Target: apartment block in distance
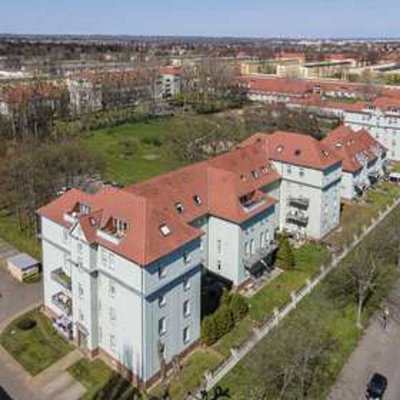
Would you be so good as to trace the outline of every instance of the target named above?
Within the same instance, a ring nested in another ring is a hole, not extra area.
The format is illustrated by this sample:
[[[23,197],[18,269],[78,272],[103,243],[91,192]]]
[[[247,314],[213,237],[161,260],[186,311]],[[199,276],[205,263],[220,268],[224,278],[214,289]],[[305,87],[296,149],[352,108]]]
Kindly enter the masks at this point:
[[[269,266],[276,248],[275,233],[277,229],[293,231],[300,235],[320,239],[338,224],[340,204],[340,182],[342,163],[335,153],[312,137],[286,132],[270,134],[256,134],[228,153],[122,189],[105,187],[94,195],[73,189],[67,192],[40,210],[43,259],[45,309],[59,331],[90,355],[99,355],[111,365],[139,384],[148,385],[159,377],[160,367],[191,350],[197,343],[200,335],[201,301],[201,275],[208,270],[230,281],[236,288],[255,278]]]

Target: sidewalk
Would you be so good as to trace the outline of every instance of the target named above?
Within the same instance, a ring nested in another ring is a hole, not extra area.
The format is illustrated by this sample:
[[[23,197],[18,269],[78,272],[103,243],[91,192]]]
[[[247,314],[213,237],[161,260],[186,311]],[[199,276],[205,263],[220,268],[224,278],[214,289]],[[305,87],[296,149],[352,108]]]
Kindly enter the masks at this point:
[[[383,374],[388,380],[388,385],[387,390],[384,396],[385,400],[396,400],[400,399],[400,369],[398,365],[400,358],[400,285],[397,285],[391,296],[389,301],[390,315],[386,329],[383,328],[383,324],[379,314],[373,320],[364,335],[356,349],[348,360],[330,394],[328,400],[352,400],[365,399],[366,386],[373,374],[377,372]]]

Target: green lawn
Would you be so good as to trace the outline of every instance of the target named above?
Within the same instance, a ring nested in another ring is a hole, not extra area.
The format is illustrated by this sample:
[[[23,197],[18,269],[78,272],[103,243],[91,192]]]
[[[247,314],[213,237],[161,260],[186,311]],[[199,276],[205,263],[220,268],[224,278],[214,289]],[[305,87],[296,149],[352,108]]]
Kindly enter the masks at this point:
[[[400,186],[387,182],[380,182],[372,188],[370,188],[359,203],[344,204],[341,215],[340,228],[335,231],[327,237],[327,242],[336,246],[342,246],[345,244],[349,244],[353,239],[355,234],[360,234],[363,226],[371,224],[371,219],[377,217],[380,210],[384,209],[387,205],[392,204],[393,200],[399,196],[400,196]]]
[[[38,259],[40,259],[40,244],[36,237],[28,235],[26,232],[22,232],[18,230],[17,224],[14,216],[10,215],[9,213],[4,210],[0,211],[0,237],[11,244],[19,250],[25,252]]]
[[[14,321],[5,329],[0,338],[0,343],[32,376],[36,375],[47,368],[55,362],[63,357],[72,350],[72,346],[57,334],[53,328],[50,321],[37,309],[28,313]],[[27,318],[36,321],[36,325],[32,329],[25,331],[18,328],[17,323],[21,320]]]
[[[105,178],[125,184],[129,184],[147,179],[168,170],[170,166],[161,146],[156,143],[151,143],[150,139],[158,139],[162,140],[163,136],[172,130],[174,118],[154,120],[146,122],[127,124],[115,127],[91,131],[87,137],[83,139],[83,143],[96,152],[100,153],[103,157],[106,165],[105,172]]]
[[[220,363],[221,357],[210,350],[197,349],[194,353],[183,362],[182,367],[183,367],[178,376],[173,379],[169,387],[169,393],[172,399],[181,399],[190,390],[199,387],[204,376],[204,372],[212,369]],[[153,394],[158,395],[162,394],[159,386],[150,392]]]
[[[90,400],[94,399],[99,400],[127,400],[134,399],[134,395],[139,393],[130,383],[106,365],[102,360],[98,359],[92,360],[83,359],[68,369],[69,373],[87,389],[87,391],[81,400]]]

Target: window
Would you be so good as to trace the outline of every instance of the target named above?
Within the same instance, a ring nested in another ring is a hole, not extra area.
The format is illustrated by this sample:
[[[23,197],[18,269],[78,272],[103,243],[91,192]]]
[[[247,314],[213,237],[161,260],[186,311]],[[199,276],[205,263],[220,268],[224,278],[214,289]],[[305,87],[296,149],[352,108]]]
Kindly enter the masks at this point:
[[[185,344],[189,342],[190,340],[190,336],[189,327],[185,327],[183,331],[183,341]]]
[[[200,197],[201,196],[195,195],[193,197],[194,202],[198,205],[201,205],[202,203],[202,201]]]
[[[303,177],[305,173],[304,168],[299,168],[299,176],[302,177]]]
[[[252,175],[256,180],[259,176],[259,174],[257,170],[253,170],[252,173]]]
[[[109,293],[110,297],[114,298],[116,293],[116,291],[115,282],[110,279],[109,282]]]
[[[116,310],[112,307],[110,307],[109,310],[109,318],[111,322],[115,322],[116,320]]]
[[[107,266],[108,261],[107,252],[104,248],[101,251],[101,261],[104,266]]]
[[[287,174],[291,174],[292,172],[292,166],[291,165],[287,165],[286,172],[287,170]]]
[[[185,251],[183,255],[184,263],[187,264],[191,261],[191,255],[189,251]]]
[[[82,310],[80,308],[79,311],[79,319],[82,323],[84,320],[84,315]]]
[[[165,224],[164,224],[159,227],[159,228],[163,236],[165,236],[165,237],[171,234],[171,231],[169,227]]]
[[[163,295],[161,295],[158,299],[158,301],[159,307],[163,307],[167,304],[166,297]]]
[[[79,298],[82,299],[84,295],[84,290],[81,284],[79,282],[78,288]]]
[[[217,269],[220,270],[221,270],[222,264],[221,260],[218,260],[217,263]]]
[[[182,203],[180,202],[179,202],[175,204],[175,207],[178,212],[179,213],[183,213],[184,209],[184,207]]]
[[[158,329],[159,335],[164,335],[166,332],[166,321],[165,317],[162,317],[158,322]]]
[[[266,230],[265,233],[265,240],[266,244],[269,244],[270,238],[270,234],[269,230]]]
[[[190,282],[189,278],[185,277],[187,278],[184,278],[183,285],[185,291],[188,291],[190,288]]]
[[[114,254],[110,252],[109,255],[109,266],[108,264],[109,269],[114,270],[115,268],[115,256]]]
[[[245,248],[244,246],[245,251],[244,249],[246,255],[250,254],[249,253],[249,243],[247,242],[245,242]]]
[[[222,242],[221,240],[217,240],[217,250],[218,254],[221,254],[222,252]]]
[[[264,247],[265,243],[264,232],[261,232],[260,235],[260,247]]]
[[[191,301],[187,300],[185,302],[184,300],[183,307],[183,313],[184,317],[186,317],[190,316],[190,302]]]
[[[255,243],[254,239],[251,239],[250,244],[250,253],[252,256],[255,252]]]
[[[116,350],[116,340],[115,335],[111,334],[110,337],[110,347],[112,350]]]
[[[166,275],[166,267],[164,266],[160,266],[158,270],[158,275],[160,279],[165,277]]]

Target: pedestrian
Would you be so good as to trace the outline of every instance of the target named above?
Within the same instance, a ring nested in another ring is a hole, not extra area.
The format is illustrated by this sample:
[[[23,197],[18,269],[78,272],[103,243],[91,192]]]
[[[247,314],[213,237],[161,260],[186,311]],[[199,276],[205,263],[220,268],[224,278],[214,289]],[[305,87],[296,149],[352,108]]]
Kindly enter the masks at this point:
[[[386,306],[384,309],[383,316],[383,327],[385,331],[387,324],[389,316],[389,310]]]

